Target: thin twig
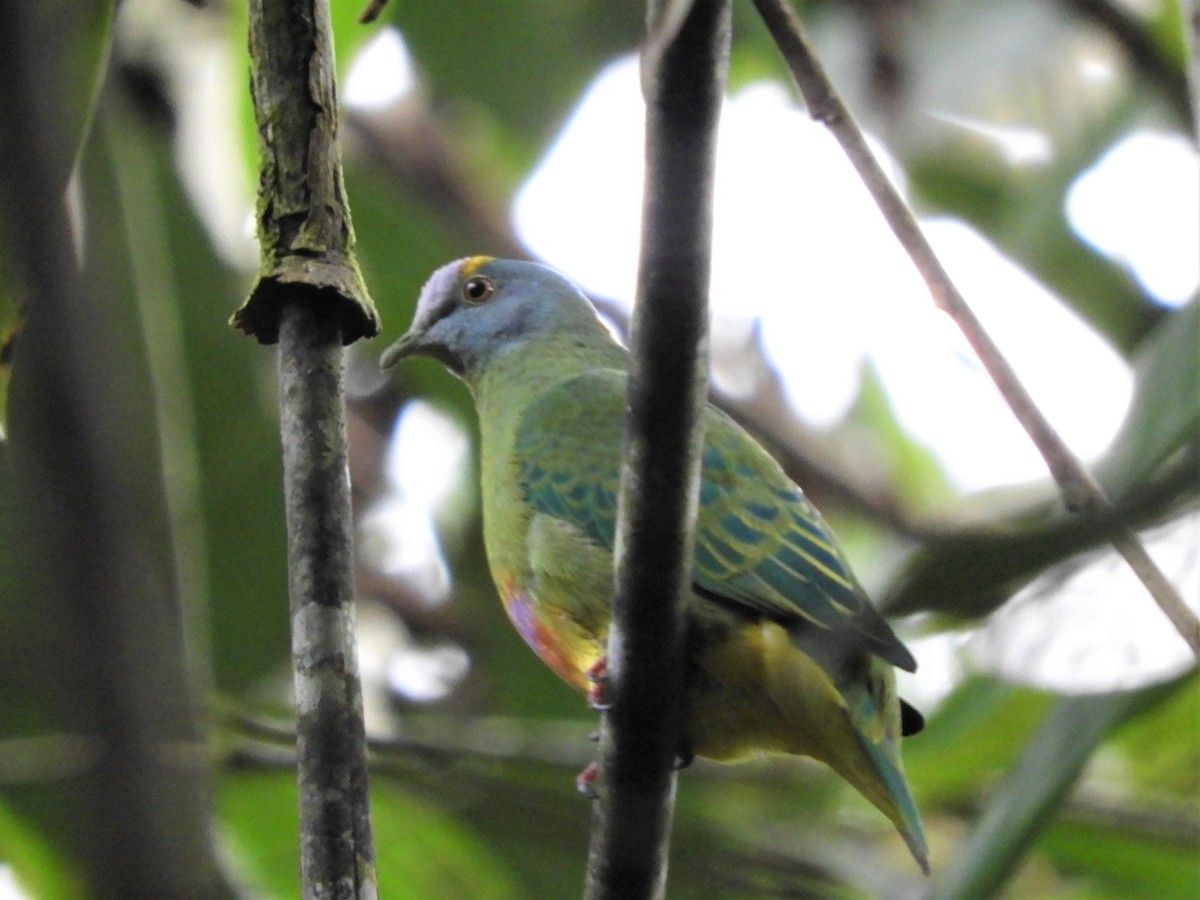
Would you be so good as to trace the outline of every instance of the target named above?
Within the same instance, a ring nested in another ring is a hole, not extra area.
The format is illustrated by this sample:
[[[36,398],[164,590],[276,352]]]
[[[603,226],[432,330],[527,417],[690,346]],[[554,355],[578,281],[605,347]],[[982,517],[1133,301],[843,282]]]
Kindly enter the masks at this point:
[[[382,13],[387,4],[388,0],[369,0],[369,2],[360,14],[358,22],[363,25],[369,24],[375,21]]]
[[[935,303],[955,321],[1011,409],[1040,452],[1060,490],[1067,508],[1074,512],[1111,512],[1111,504],[1104,492],[1079,459],[1069,449],[1040,410],[953,283],[922,232],[907,205],[872,154],[859,127],[833,87],[807,41],[797,13],[786,0],[755,0],[756,6],[787,63],[812,116],[830,129],[928,286]],[[1130,530],[1115,534],[1111,540],[1195,654],[1200,658],[1200,622]]]
[[[674,760],[680,751],[685,627],[683,599],[692,567],[692,535],[697,507],[707,375],[707,306],[712,228],[712,197],[717,127],[725,80],[730,28],[730,4],[725,0],[696,0],[677,27],[659,28],[679,11],[679,2],[651,3],[651,52],[643,80],[647,95],[646,173],[641,254],[631,340],[633,357],[628,394],[625,447],[618,503],[616,593],[607,654],[613,706],[602,722],[599,796],[593,820],[586,897],[597,899],[660,897],[664,893],[675,787]]]
[[[1186,70],[1192,113],[1192,135],[1200,141],[1200,2],[1196,0],[1183,0],[1180,6],[1186,53]]]

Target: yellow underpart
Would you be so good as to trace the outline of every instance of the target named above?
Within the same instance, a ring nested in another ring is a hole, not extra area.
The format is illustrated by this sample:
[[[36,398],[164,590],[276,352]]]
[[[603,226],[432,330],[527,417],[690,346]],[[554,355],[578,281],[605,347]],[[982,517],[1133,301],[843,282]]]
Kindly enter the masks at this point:
[[[496,258],[484,255],[479,255],[470,257],[464,260],[460,269],[460,274],[464,277],[470,277],[482,266]]]
[[[762,621],[737,627],[722,640],[704,647],[694,659],[701,677],[689,696],[685,720],[685,733],[697,755],[729,763],[760,752],[780,752],[812,757],[831,766],[906,833],[906,825],[899,806],[867,752],[846,701],[825,672],[813,659],[799,649],[778,622]],[[866,740],[882,738],[882,723],[865,722]]]
[[[702,649],[695,661],[703,676],[690,697],[686,728],[696,754],[720,761],[732,761],[762,751],[808,755],[827,761],[831,754],[830,741],[823,739],[823,732],[831,725],[835,733],[845,728],[839,722],[846,722],[844,700],[819,666],[793,645],[785,630],[776,623],[765,621],[736,628],[722,641]]]

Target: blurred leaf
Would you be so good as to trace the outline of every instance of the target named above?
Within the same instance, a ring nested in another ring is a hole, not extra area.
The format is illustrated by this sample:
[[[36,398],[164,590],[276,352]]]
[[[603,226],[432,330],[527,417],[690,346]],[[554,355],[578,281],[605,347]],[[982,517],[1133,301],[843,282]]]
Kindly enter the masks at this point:
[[[919,511],[935,507],[952,496],[948,481],[935,454],[928,448],[917,443],[902,426],[894,413],[884,384],[875,365],[867,361],[861,368],[860,390],[848,418],[868,434],[880,457],[879,462],[883,470],[882,479],[888,484],[895,485],[899,498],[908,509]]]
[[[1045,693],[1013,686],[993,678],[975,677],[963,682],[937,707],[921,733],[904,741],[905,768],[910,782],[922,803],[958,806],[975,801],[981,791],[1005,773],[1019,756],[1022,748],[1051,704],[1053,699]]]
[[[1071,821],[1052,825],[1039,844],[1039,850],[1064,873],[1089,885],[1088,896],[1118,900],[1133,897],[1154,898],[1158,900],[1194,900],[1200,893],[1200,845],[1174,845],[1125,827]]]
[[[1136,383],[1129,414],[1108,455],[1098,468],[1098,476],[1112,497],[1119,498],[1134,490],[1155,471],[1164,460],[1187,444],[1200,440],[1200,297],[1168,316],[1156,327],[1138,349],[1135,361]]]
[[[374,779],[372,786],[372,810],[380,895],[402,897],[513,898],[526,895],[504,865],[472,830],[385,779]],[[297,794],[294,774],[290,771],[227,774],[221,782],[217,800],[218,817],[242,874],[264,897],[299,897]]]
[[[1159,687],[1137,691],[1060,698],[1048,713],[1007,778],[991,798],[969,839],[958,848],[953,862],[936,881],[933,896],[940,899],[990,897],[1005,882],[1027,848],[1034,843],[1100,743],[1119,723],[1162,700],[1180,681],[1166,688]]]
[[[54,172],[64,191],[91,123],[94,104],[107,69],[115,4],[112,0],[89,0],[83,3],[45,2],[24,4],[27,13],[53,22],[52,31],[61,42],[49,58],[62,64],[58,84],[45,86],[54,96],[44,99],[53,106],[64,140],[53,160]],[[19,326],[23,295],[13,270],[9,244],[4,242],[0,244],[0,440],[5,436],[11,343]]]
[[[1186,684],[1165,701],[1122,727],[1114,737],[1114,743],[1124,751],[1124,766],[1135,791],[1175,799],[1200,798],[1200,676],[1193,672]]]
[[[88,132],[96,99],[103,84],[109,56],[112,26],[116,5],[112,0],[88,0],[81,2],[54,1],[24,4],[27,12],[44,20],[46,33],[54,33],[58,45],[47,49],[54,61],[62,65],[57,82],[42,86],[54,96],[43,98],[52,103],[65,141],[52,161],[64,190]]]
[[[66,860],[26,822],[4,803],[0,801],[0,863],[11,867],[21,887],[33,897],[71,900],[87,896],[83,880],[77,876]]]
[[[202,558],[184,560],[199,583],[186,584],[207,607],[198,611],[198,621],[207,624],[211,645],[198,650],[211,658],[218,688],[243,689],[269,674],[284,670],[289,652],[285,532],[283,518],[281,461],[274,392],[274,354],[235,333],[227,324],[229,312],[239,304],[244,284],[221,265],[179,182],[167,136],[122,107],[120,126],[109,129],[115,159],[138,161],[127,169],[129,230],[138,236],[139,288],[148,296],[146,335],[157,353],[167,352],[173,407],[159,415],[178,423],[171,452],[182,468],[172,473],[176,489],[191,484],[193,493],[182,498],[187,534],[200,534],[192,550]]]
[[[456,100],[457,131],[473,152],[488,148],[477,157],[490,179],[506,194],[523,177],[602,62],[635,48],[644,36],[644,4],[630,1],[620,2],[530,3],[523,0],[465,0],[456,5],[453,17],[437,4],[397,2],[391,5],[392,20],[400,29],[438,97]]]
[[[1083,242],[1073,231],[1065,215],[1065,194],[1079,174],[1125,133],[1136,110],[1135,97],[1129,97],[1075,135],[1056,135],[1055,160],[1045,167],[1005,167],[996,157],[977,153],[971,141],[937,147],[937,152],[906,161],[906,171],[911,176],[915,200],[936,210],[958,216],[978,228],[998,248],[1028,270],[1127,355],[1163,316],[1163,309],[1144,295],[1127,271]]]

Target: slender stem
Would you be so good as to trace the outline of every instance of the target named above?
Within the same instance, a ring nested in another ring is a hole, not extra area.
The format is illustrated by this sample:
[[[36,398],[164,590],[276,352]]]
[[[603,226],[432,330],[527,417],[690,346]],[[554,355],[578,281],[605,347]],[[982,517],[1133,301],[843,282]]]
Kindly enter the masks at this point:
[[[618,505],[616,593],[608,650],[612,706],[602,725],[599,796],[594,815],[586,895],[590,898],[647,898],[664,894],[675,784],[674,761],[680,751],[685,641],[684,597],[692,567],[692,535],[697,508],[707,371],[707,313],[712,225],[712,195],[717,127],[727,64],[731,8],[726,0],[697,0],[678,23],[679,3],[666,3],[652,17],[644,77],[647,95],[647,168],[638,292],[631,337],[633,360],[630,376],[625,451]]]
[[[1180,7],[1186,52],[1186,70],[1192,114],[1192,134],[1200,141],[1200,0],[1183,0]]]
[[[861,130],[836,92],[807,41],[799,17],[787,0],[755,0],[755,4],[787,63],[813,118],[825,124],[837,139],[896,236],[925,281],[935,303],[955,321],[1011,409],[1040,452],[1060,490],[1067,508],[1074,512],[1111,512],[1111,502],[1080,460],[1068,448],[1036,404],[953,283],[917,223],[915,217],[870,150]],[[1200,658],[1200,622],[1130,530],[1123,530],[1111,540],[1195,654]]]

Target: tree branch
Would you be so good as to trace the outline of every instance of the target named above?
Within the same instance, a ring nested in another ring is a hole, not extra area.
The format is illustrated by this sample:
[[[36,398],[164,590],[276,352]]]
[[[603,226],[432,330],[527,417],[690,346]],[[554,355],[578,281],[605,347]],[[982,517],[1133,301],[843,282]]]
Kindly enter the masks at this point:
[[[296,690],[301,869],[304,898],[374,898],[377,890],[369,805],[365,737],[354,628],[352,523],[344,406],[342,345],[378,332],[379,323],[353,255],[354,240],[337,147],[337,113],[328,0],[252,0],[250,7],[251,84],[260,148],[259,236],[262,258],[259,280],[248,302],[234,315],[233,324],[265,343],[279,342],[281,428],[288,535],[294,682]]]
[[[959,327],[1011,409],[1040,452],[1060,490],[1067,508],[1074,512],[1111,512],[1111,502],[1083,464],[1068,448],[1035,403],[941,265],[907,205],[891,183],[870,150],[860,129],[833,87],[807,41],[797,13],[786,0],[755,0],[755,4],[787,63],[813,118],[826,125],[841,145],[896,236],[926,282],[936,305],[948,314]],[[1200,659],[1200,622],[1146,552],[1135,534],[1126,529],[1110,538],[1115,548],[1120,552],[1186,642]]]
[[[675,781],[672,763],[680,751],[685,639],[684,598],[692,567],[692,535],[697,506],[707,372],[708,299],[716,138],[728,56],[730,9],[726,0],[697,0],[678,23],[679,3],[652,4],[643,82],[647,92],[647,164],[637,302],[632,329],[633,362],[630,374],[625,451],[618,505],[615,601],[607,655],[613,704],[602,725],[599,797],[593,821],[586,894],[590,899],[660,897],[664,890]]]
[[[307,302],[320,303],[339,324],[343,344],[378,334],[379,320],[354,256],[355,239],[344,187],[337,143],[338,115],[328,0],[253,0],[250,5],[251,89],[258,133],[260,179],[257,220],[261,259],[259,279],[247,302],[233,315],[232,324],[266,344],[277,342],[282,308],[295,296],[287,288],[296,285],[308,286]]]

